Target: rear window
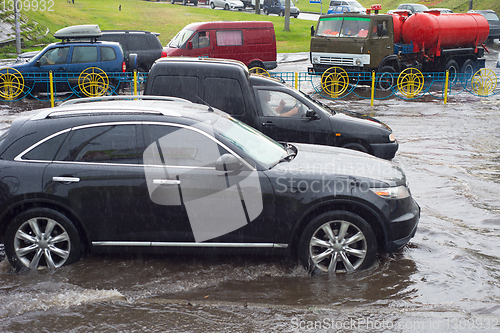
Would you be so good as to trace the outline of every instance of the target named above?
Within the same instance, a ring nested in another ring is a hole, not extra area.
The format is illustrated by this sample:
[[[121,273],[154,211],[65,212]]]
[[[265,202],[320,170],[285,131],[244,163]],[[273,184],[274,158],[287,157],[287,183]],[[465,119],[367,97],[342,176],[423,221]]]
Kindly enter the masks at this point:
[[[221,31],[217,31],[216,33],[216,37],[217,45],[220,46],[232,46],[243,45],[243,40],[242,31],[240,30],[223,30]]]
[[[101,57],[102,61],[111,61],[116,59],[117,58],[115,50],[111,47],[100,47],[101,53]]]
[[[196,103],[200,103],[199,99],[195,98],[198,93],[198,77],[194,76],[180,76],[163,75],[155,77],[155,78],[152,84],[153,89],[150,94],[158,96],[169,96],[183,98],[191,101]]]
[[[229,78],[207,77],[204,84],[205,88],[204,99],[208,104],[233,115],[240,115],[245,113],[245,101],[243,95],[242,89],[238,80]]]
[[[145,35],[146,34],[130,34],[128,37],[128,49],[129,51],[134,50],[149,50],[150,48],[149,42]]]

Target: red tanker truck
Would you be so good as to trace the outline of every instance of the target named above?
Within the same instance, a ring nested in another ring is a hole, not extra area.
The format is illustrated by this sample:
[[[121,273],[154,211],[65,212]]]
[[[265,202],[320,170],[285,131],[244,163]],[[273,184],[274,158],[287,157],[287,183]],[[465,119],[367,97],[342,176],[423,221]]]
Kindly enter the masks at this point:
[[[389,15],[377,14],[380,7],[372,6],[376,14],[348,14],[320,15],[316,29],[311,28],[310,59],[312,66],[308,72],[321,73],[333,66],[341,67],[348,71],[358,72],[374,70],[378,72],[398,72],[411,67],[426,72],[439,72],[449,70],[451,74],[459,72],[472,73],[485,65],[484,54],[485,48],[483,44],[488,37],[489,25],[486,19],[479,14],[469,13],[443,14],[437,11],[431,11],[410,15],[406,12],[396,12]]]

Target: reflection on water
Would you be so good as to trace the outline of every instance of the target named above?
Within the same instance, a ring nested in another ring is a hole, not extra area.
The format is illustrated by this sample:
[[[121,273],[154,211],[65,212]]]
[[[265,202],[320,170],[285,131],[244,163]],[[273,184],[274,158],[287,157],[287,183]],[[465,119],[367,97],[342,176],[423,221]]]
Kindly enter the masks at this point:
[[[33,330],[84,332],[148,331],[187,332],[313,332],[348,331],[448,332],[488,330],[486,324],[492,328],[500,313],[500,205],[497,198],[500,191],[499,110],[500,98],[494,97],[484,100],[468,96],[464,99],[452,98],[446,106],[440,101],[421,102],[383,101],[371,109],[367,101],[351,101],[350,108],[369,113],[390,125],[401,145],[394,161],[403,167],[408,177],[413,195],[422,207],[422,216],[417,234],[408,246],[395,254],[380,256],[375,266],[359,274],[331,276],[327,275],[308,276],[296,262],[281,257],[221,256],[198,255],[91,256],[75,264],[53,272],[46,271],[11,274],[7,260],[0,261],[0,331],[23,332],[28,326]],[[315,330],[302,326],[309,323],[338,324],[363,321],[381,324],[375,327],[350,326],[335,330],[322,326]],[[0,107],[1,120],[8,121],[18,114],[18,106]],[[451,325],[474,318],[476,326],[464,327]]]

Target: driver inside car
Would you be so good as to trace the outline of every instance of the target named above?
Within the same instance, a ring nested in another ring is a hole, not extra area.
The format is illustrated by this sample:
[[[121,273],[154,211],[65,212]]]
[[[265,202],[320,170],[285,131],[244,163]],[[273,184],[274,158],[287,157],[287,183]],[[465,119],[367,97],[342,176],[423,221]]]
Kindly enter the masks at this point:
[[[287,117],[298,116],[298,101],[293,108],[287,111],[285,109],[286,103],[282,97],[278,105],[274,107],[273,101],[275,101],[280,98],[281,92],[273,92],[265,90],[260,90],[259,95],[262,109],[264,116],[278,116]]]

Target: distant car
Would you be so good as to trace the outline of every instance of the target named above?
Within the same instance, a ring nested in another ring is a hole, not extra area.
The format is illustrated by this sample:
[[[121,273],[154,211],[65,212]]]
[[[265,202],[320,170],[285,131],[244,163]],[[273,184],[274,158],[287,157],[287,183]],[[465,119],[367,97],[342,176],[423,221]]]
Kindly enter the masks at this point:
[[[400,9],[404,9],[409,10],[412,14],[418,12],[422,12],[427,11],[430,9],[426,6],[421,4],[410,3],[406,3],[408,4],[401,4],[397,7],[398,11]]]
[[[272,14],[276,14],[280,16],[285,16],[285,1],[287,0],[264,0],[263,9],[263,11],[265,15]],[[300,11],[290,0],[290,16],[297,18],[300,13]]]
[[[353,8],[349,6],[338,6],[334,7],[329,7],[327,14],[341,14],[351,12],[353,11]],[[354,12],[359,12],[357,11],[356,11]]]
[[[175,2],[182,2],[182,5],[187,5],[187,3],[191,3],[195,6],[199,5],[198,4],[198,0],[170,0],[171,4],[175,4]]]
[[[158,34],[147,31],[131,30],[102,30],[102,36],[97,39],[103,41],[111,41],[120,43],[127,59],[129,58],[130,54],[137,54],[137,63],[133,65],[129,64],[128,70],[131,71],[136,68],[141,72],[148,72],[151,66],[158,58],[167,56],[159,39],[158,38]]]
[[[500,38],[500,19],[498,15],[492,10],[472,10],[467,12],[472,13],[477,13],[481,15],[486,18],[489,24],[490,28],[489,34],[488,37],[488,42],[492,42],[494,38],[495,39],[496,39]]]
[[[15,63],[24,63],[28,62],[40,52],[41,51],[28,51],[30,52],[25,52],[19,55],[16,60]]]
[[[85,252],[205,252],[216,248],[219,252],[254,251],[297,256],[309,272],[354,272],[372,266],[378,252],[393,252],[404,246],[415,235],[420,215],[419,205],[412,198],[404,171],[396,164],[348,149],[295,143],[279,143],[221,111],[176,98],[141,96],[132,101],[129,96],[108,97],[98,99],[73,100],[55,108],[41,110],[30,118],[19,117],[0,132],[0,243],[5,244],[5,253],[12,266],[19,270],[53,269],[78,261]]]
[[[363,7],[358,1],[354,0],[331,0],[329,6],[329,8],[327,13],[330,14],[330,11],[339,10],[338,6],[343,6],[347,7],[347,12],[364,13],[366,13],[366,8]],[[341,7],[342,13],[345,12],[343,7],[342,9]]]
[[[405,9],[395,9],[393,10],[389,10],[388,9],[387,14],[402,13],[407,13],[405,14],[410,15],[413,13],[409,10]]]
[[[107,73],[126,72],[126,62],[122,47],[119,43],[95,40],[102,35],[98,25],[81,25],[63,28],[57,31],[53,37],[64,40],[61,42],[50,44],[40,51],[27,62],[14,63],[8,66],[17,70],[22,74],[31,74],[31,78],[24,78],[25,86],[30,88],[33,87],[30,93],[34,94],[47,91],[47,84],[43,82],[34,83],[33,76],[37,73],[49,73],[50,70],[55,74],[76,73],[80,73],[87,69],[96,67]],[[60,81],[55,84],[56,91],[72,91],[71,87],[75,87],[77,78],[70,78],[66,81]]]
[[[244,5],[242,1],[236,0],[210,0],[210,4],[209,2],[211,8],[214,9],[217,7],[221,7],[225,10],[232,10],[236,9],[240,11],[244,9]]]
[[[447,14],[454,13],[451,9],[445,8],[429,8],[429,11],[438,11],[443,14]]]

